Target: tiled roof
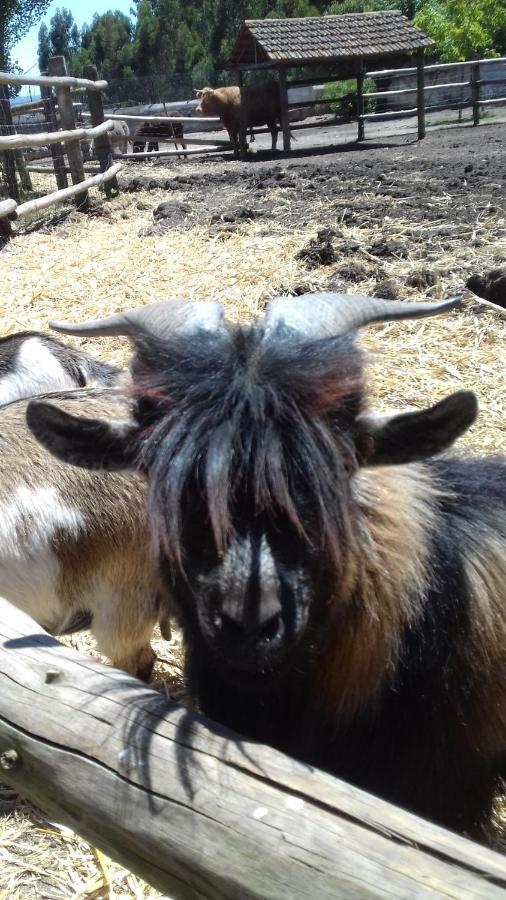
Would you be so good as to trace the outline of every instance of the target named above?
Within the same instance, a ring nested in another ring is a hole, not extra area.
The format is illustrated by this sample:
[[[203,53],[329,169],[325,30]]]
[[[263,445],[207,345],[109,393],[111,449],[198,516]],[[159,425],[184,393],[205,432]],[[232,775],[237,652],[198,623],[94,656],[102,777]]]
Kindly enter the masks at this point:
[[[341,62],[351,59],[376,57],[394,54],[410,53],[424,47],[432,46],[434,42],[419,29],[414,26],[398,10],[379,12],[285,19],[247,20],[240,30],[226,68],[232,68],[270,62],[274,64],[287,63],[299,64],[303,61],[335,60]]]

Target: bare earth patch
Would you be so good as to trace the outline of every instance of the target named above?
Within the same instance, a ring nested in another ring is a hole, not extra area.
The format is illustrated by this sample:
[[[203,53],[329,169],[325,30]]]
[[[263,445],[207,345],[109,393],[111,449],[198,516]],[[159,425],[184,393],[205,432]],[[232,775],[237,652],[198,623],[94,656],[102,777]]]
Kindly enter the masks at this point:
[[[419,146],[399,137],[384,147],[321,156],[260,157],[244,163],[221,159],[126,164],[120,180],[127,189],[113,202],[100,204],[92,217],[70,212],[29,224],[0,254],[0,282],[2,290],[2,334],[26,328],[46,328],[49,319],[84,319],[170,297],[221,300],[232,319],[247,320],[261,312],[269,298],[277,294],[329,289],[372,295],[390,288],[402,299],[438,299],[462,291],[468,279],[505,266],[506,250],[504,125],[433,132]],[[473,388],[479,397],[480,416],[460,445],[478,453],[506,452],[506,388],[504,356],[506,317],[479,304],[468,291],[464,309],[441,318],[376,326],[360,337],[370,356],[370,399],[377,408],[428,404],[459,388]],[[92,849],[77,836],[53,824],[6,789],[0,793],[0,898],[147,898],[161,895]],[[156,640],[155,688],[173,693],[182,687],[182,654],[177,634],[172,643]],[[124,364],[130,355],[127,340],[100,341],[89,339],[80,344],[105,359]],[[88,636],[74,636],[69,643],[86,652],[93,652]],[[308,259],[305,248],[323,248]],[[506,820],[504,803],[497,811]]]

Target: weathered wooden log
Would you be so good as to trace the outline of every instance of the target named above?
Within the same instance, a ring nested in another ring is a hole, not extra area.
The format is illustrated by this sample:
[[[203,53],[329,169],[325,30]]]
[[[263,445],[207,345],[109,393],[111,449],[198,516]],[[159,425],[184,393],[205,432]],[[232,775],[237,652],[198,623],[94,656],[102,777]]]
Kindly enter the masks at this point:
[[[122,154],[122,159],[137,159],[181,155],[192,155],[205,153],[222,152],[233,149],[229,142],[222,142],[219,146],[213,143],[202,142],[203,146],[173,149],[169,150],[151,151],[146,151],[133,153]]]
[[[107,119],[113,120],[138,122],[140,125],[144,122],[158,122],[166,124],[168,117],[171,122],[179,123],[198,122],[220,124],[221,120],[217,117],[170,116],[157,116],[134,114],[136,115],[124,114],[117,114],[107,113]]]
[[[0,219],[9,216],[16,211],[17,207],[17,203],[14,199],[10,198],[2,201],[0,201]]]
[[[128,675],[99,664],[59,644],[26,615],[0,599],[0,777],[34,803],[170,896],[187,900],[282,900],[329,900],[388,897],[411,898],[445,897],[472,900],[505,897],[506,863],[501,856],[432,825],[272,749],[240,737],[172,703]]]
[[[17,219],[29,213],[41,210],[55,203],[74,198],[80,194],[85,189],[102,185],[108,180],[113,179],[122,168],[121,163],[117,163],[105,172],[86,179],[78,184],[70,186],[39,198],[31,200],[17,206],[15,211]]]
[[[55,132],[42,132],[30,134],[20,133],[6,136],[0,138],[0,150],[11,150],[17,148],[26,148],[34,146],[42,146],[54,144],[63,141],[78,141],[82,139],[92,140],[96,137],[105,133],[113,128],[113,122],[107,120],[97,126],[88,128],[84,127]]]
[[[104,80],[93,82],[87,80],[70,76],[58,76],[54,75],[44,76],[29,76],[23,75],[19,76],[8,72],[0,72],[0,84],[24,85],[56,87],[57,86],[65,86],[80,89],[103,90],[107,87],[108,82]]]
[[[28,171],[32,173],[53,175],[53,170],[50,166],[41,164],[40,165],[29,163],[27,166]],[[88,164],[84,164],[83,168],[85,173],[90,173],[95,174],[101,172],[99,165]],[[64,167],[64,171],[66,174],[70,173],[70,169],[68,167]],[[43,157],[44,160],[47,157]]]
[[[13,117],[17,117],[23,115],[27,112],[32,111],[44,113],[44,108],[43,101],[39,100],[35,100],[26,103],[18,104],[12,108],[12,113]],[[75,109],[81,109],[83,105],[81,101],[72,103]],[[45,97],[43,91],[47,90],[51,91],[51,89],[43,86],[41,88],[41,97]],[[71,94],[82,94],[82,89],[71,90]]]

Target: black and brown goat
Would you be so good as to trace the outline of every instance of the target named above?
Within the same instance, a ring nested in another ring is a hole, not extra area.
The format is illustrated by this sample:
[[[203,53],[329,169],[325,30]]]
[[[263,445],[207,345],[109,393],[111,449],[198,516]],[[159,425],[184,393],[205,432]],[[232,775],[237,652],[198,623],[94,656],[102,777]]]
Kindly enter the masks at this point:
[[[159,151],[159,142],[168,142],[173,144],[176,150],[179,143],[184,151],[187,145],[184,139],[184,126],[182,122],[171,120],[178,117],[178,112],[166,112],[166,116],[168,120],[167,123],[158,121],[145,121],[140,127],[133,137],[133,153],[142,153],[145,151],[147,142],[147,152]],[[178,158],[182,155],[178,153]]]
[[[175,598],[186,645],[189,689],[203,712],[246,735],[265,741],[448,827],[478,836],[486,826],[506,755],[506,458],[433,457],[449,447],[476,417],[475,395],[460,391],[432,407],[384,420],[370,418],[364,408],[364,360],[355,343],[355,331],[370,322],[429,315],[451,308],[455,303],[411,304],[326,294],[271,300],[263,322],[250,326],[228,325],[218,304],[167,302],[79,327],[59,327],[78,334],[129,334],[137,347],[132,368],[134,421],[121,423],[79,418],[34,400],[28,408],[29,427],[60,458],[87,467],[140,468],[148,477],[150,519],[165,576]]]

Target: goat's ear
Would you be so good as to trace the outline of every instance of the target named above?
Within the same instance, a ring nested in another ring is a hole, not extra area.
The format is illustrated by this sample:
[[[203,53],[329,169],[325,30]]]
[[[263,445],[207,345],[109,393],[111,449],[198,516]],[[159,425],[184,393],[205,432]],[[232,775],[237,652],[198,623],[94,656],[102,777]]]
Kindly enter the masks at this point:
[[[136,461],[138,427],[130,422],[112,421],[90,418],[77,417],[49,403],[34,400],[28,404],[26,416],[28,427],[34,435],[51,453],[64,462],[90,469],[115,471],[134,468]]]
[[[472,391],[458,391],[429,408],[392,415],[365,414],[357,419],[357,431],[355,437],[359,457],[365,466],[399,464],[417,461],[440,453],[449,448],[475,421],[478,409],[476,397]]]

